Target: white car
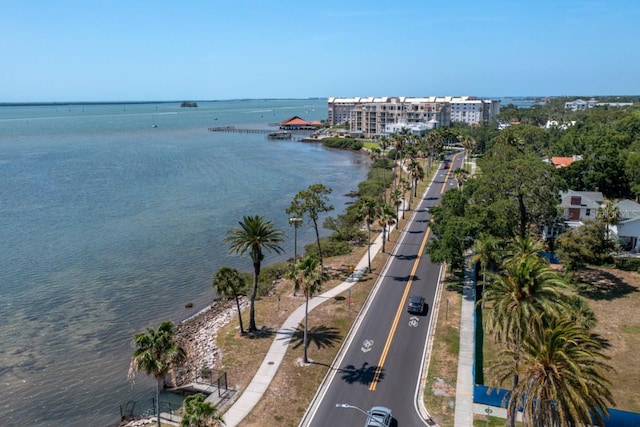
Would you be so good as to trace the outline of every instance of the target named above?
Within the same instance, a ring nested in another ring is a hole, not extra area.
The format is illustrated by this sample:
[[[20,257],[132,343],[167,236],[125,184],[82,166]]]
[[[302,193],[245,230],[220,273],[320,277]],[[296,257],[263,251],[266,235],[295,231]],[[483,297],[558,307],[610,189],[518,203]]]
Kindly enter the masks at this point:
[[[365,424],[365,427],[391,427],[392,418],[392,412],[389,408],[382,406],[373,406],[368,412],[369,415]]]

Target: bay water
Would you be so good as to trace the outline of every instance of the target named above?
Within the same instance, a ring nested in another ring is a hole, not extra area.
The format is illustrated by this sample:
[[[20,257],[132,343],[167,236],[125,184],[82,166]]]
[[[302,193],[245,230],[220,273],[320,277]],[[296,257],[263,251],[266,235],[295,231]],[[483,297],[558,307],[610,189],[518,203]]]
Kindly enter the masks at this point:
[[[181,108],[179,103],[0,106],[0,426],[112,426],[120,422],[120,406],[130,401],[149,401],[154,393],[155,381],[141,373],[132,387],[127,378],[133,335],[166,320],[181,321],[213,302],[212,276],[222,265],[251,272],[250,258],[230,255],[223,240],[228,229],[235,228],[244,215],[262,215],[287,233],[284,255],[266,255],[265,264],[293,257],[293,232],[285,212],[296,192],[318,182],[334,189],[330,199],[338,214],[351,199],[347,196],[365,178],[370,166],[366,155],[324,148],[320,144],[291,141],[269,141],[264,134],[208,132],[208,126],[230,126],[265,129],[295,114],[307,120],[326,119],[326,100],[251,100],[198,102],[198,108]],[[314,241],[313,229],[306,225],[298,229],[298,248]]]

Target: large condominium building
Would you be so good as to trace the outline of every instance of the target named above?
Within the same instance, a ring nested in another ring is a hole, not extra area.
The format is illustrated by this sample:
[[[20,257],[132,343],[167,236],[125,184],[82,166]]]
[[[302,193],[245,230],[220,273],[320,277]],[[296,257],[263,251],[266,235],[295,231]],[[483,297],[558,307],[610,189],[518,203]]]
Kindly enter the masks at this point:
[[[400,97],[392,97],[340,98],[330,97],[328,101],[328,120],[331,125],[349,124],[350,132],[359,133],[368,137],[384,134],[387,125],[403,122],[411,124],[418,123],[423,123],[429,128],[448,126],[454,121],[464,122],[469,124],[488,123],[491,117],[499,113],[499,100],[482,100],[471,97],[426,97],[422,98]]]

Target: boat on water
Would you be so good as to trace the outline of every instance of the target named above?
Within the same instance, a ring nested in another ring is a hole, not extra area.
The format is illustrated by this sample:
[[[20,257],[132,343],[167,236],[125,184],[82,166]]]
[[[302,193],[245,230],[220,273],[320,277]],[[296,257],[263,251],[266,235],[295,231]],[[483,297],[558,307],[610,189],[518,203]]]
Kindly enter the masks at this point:
[[[278,132],[273,132],[268,134],[268,138],[271,140],[290,140],[292,136],[293,135],[289,132],[285,131],[276,131]]]

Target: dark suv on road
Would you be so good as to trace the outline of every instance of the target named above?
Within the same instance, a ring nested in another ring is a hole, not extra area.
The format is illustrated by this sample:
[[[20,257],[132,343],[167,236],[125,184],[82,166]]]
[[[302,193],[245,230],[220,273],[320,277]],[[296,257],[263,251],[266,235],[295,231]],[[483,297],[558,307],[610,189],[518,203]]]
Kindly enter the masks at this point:
[[[409,300],[408,307],[408,312],[412,314],[423,314],[425,307],[425,298],[419,295],[412,295]]]

